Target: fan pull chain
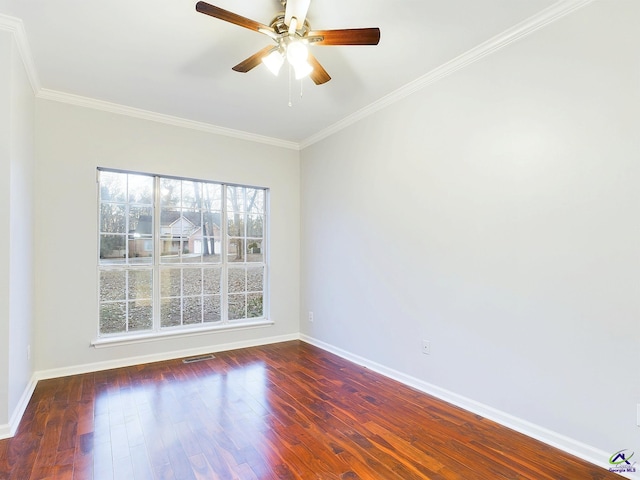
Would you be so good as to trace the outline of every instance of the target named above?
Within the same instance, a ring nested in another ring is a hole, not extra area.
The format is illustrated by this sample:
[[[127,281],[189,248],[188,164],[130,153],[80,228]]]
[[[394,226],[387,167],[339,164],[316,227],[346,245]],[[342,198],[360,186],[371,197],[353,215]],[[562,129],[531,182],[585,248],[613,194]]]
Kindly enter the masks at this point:
[[[291,107],[293,106],[292,99],[292,68],[290,64],[289,66],[288,77],[288,106]],[[303,80],[305,79],[301,79],[300,82],[300,98],[304,97],[303,96]]]

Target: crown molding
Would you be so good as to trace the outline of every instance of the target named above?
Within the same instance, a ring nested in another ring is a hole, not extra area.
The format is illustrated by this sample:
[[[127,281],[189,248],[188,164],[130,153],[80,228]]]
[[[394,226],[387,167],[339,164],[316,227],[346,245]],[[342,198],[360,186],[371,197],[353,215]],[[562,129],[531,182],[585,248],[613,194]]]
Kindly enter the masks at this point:
[[[299,146],[301,150],[387,107],[455,72],[519,40],[550,24],[595,0],[561,0],[531,17],[482,43],[411,82],[383,97],[377,101],[361,109],[302,141]]]
[[[186,119],[100,100],[68,93],[41,88],[37,94],[38,98],[60,102],[104,111],[156,122],[235,138],[299,151],[299,144],[294,142],[279,139],[250,133]]]
[[[2,14],[0,14],[0,30],[11,32],[13,34],[18,52],[25,68],[28,79],[35,94],[37,94],[41,88],[35,65],[27,38],[23,23],[21,19]]]

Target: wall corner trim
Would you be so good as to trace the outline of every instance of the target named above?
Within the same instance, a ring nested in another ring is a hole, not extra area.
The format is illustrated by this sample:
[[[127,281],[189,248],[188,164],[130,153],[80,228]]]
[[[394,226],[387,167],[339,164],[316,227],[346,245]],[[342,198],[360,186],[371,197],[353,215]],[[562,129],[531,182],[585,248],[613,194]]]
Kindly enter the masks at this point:
[[[18,429],[21,420],[25,412],[37,384],[37,379],[35,374],[33,374],[21,397],[9,420],[9,424],[0,425],[0,440],[13,437]]]
[[[18,52],[21,58],[34,94],[37,94],[41,88],[34,60],[33,59],[23,22],[21,19],[2,14],[0,14],[0,30],[11,32],[13,34]]]

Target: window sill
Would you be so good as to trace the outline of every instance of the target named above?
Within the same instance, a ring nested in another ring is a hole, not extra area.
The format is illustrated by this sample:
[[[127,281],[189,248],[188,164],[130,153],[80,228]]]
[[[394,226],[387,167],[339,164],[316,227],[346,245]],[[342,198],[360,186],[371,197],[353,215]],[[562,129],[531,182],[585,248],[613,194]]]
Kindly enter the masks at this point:
[[[132,335],[97,338],[90,343],[95,348],[102,348],[151,342],[174,338],[179,338],[195,336],[200,336],[204,334],[237,330],[243,330],[271,326],[275,323],[272,320],[264,319],[262,320],[249,322],[237,323],[213,326],[191,328],[187,330],[174,330],[159,332],[145,333]]]

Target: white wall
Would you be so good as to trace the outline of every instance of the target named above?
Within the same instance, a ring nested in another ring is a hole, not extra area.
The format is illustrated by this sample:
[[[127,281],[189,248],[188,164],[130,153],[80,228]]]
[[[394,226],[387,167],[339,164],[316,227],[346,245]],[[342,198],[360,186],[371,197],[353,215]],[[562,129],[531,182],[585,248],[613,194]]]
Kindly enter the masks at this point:
[[[640,429],[636,425],[636,404],[640,402],[640,384],[636,370],[640,359],[638,275],[640,268],[640,32],[637,27],[640,5],[636,0],[598,1],[302,151],[302,288],[301,319],[314,310],[314,323],[301,322],[302,333],[320,342],[561,435],[604,452],[640,448]],[[421,339],[431,340],[431,356],[421,354]]]
[[[32,199],[33,153],[32,147],[34,102],[34,95],[11,33],[0,30],[0,65],[4,66],[0,71],[0,229],[3,233],[0,239],[0,438],[11,435],[17,426],[17,421],[21,414],[33,371],[33,365],[27,354],[27,347],[31,344],[33,333],[33,215]]]
[[[98,363],[192,349],[211,348],[225,344],[258,342],[264,339],[297,335],[299,324],[299,152],[65,104],[39,99],[36,103],[36,319],[37,345],[36,370],[79,369]],[[212,333],[199,336],[168,339],[147,343],[97,349],[90,346],[97,332],[97,227],[96,170],[97,166],[270,187],[271,193],[271,317],[275,325],[263,328]]]

